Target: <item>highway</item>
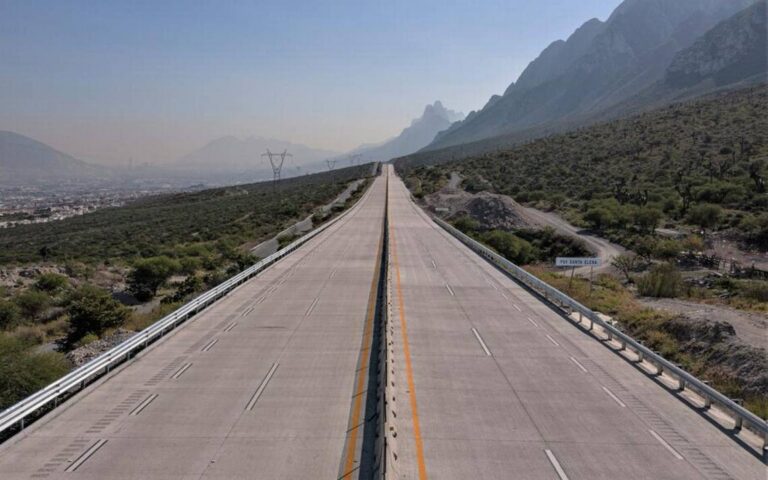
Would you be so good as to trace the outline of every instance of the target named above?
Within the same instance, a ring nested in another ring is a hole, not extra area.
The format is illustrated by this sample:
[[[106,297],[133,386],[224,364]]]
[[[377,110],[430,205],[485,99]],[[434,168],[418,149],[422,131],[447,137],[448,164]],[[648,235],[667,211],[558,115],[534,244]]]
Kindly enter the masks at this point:
[[[0,479],[308,479],[373,478],[372,451],[379,425],[374,417],[377,376],[371,376],[379,331],[386,332],[387,396],[387,479],[765,479],[766,473],[762,460],[601,343],[584,333],[436,225],[412,202],[404,185],[387,166],[351,212],[312,240],[272,266],[0,446]],[[378,288],[385,279],[389,302],[386,324],[379,329],[376,307]],[[388,202],[387,277],[381,275],[385,211]]]
[[[0,479],[171,479],[336,478],[359,471],[363,432],[360,427],[365,410],[367,371],[368,355],[373,324],[370,306],[373,281],[378,281],[377,256],[382,239],[385,196],[385,177],[379,177],[355,210],[313,240],[221,300],[121,369],[94,385],[0,447]]]
[[[419,479],[674,479],[766,479],[763,462],[593,338],[586,335],[430,221],[410,200],[404,184],[394,176],[390,180],[390,258],[392,306],[391,318],[396,396],[396,478]]]

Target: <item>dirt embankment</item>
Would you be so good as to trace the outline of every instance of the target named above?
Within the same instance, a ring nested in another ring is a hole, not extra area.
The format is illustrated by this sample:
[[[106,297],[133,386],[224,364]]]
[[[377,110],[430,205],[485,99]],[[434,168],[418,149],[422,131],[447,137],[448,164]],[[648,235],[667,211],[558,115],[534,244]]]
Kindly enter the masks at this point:
[[[447,186],[441,190],[424,198],[428,207],[446,217],[451,217],[466,214],[479,221],[484,228],[509,230],[523,228],[551,228],[560,234],[581,240],[593,253],[601,259],[601,266],[594,271],[608,271],[612,259],[626,251],[623,247],[591,234],[567,222],[556,214],[522,206],[510,197],[486,192],[475,194],[467,192],[460,188],[460,177],[453,173]],[[589,266],[575,270],[580,274],[589,273]]]
[[[750,345],[740,339],[731,323],[720,320],[690,318],[684,315],[679,315],[664,324],[663,329],[675,337],[680,344],[681,350],[695,358],[705,360],[708,365],[706,375],[711,378],[734,379],[742,387],[745,394],[764,396],[768,395],[768,351],[764,348]]]

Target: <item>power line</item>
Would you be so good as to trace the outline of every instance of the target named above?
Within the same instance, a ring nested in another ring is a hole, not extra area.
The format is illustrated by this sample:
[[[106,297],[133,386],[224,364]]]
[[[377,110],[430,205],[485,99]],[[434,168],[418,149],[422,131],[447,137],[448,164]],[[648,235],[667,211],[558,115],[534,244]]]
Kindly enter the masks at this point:
[[[280,180],[281,171],[286,157],[293,157],[293,155],[287,152],[287,149],[280,153],[272,153],[268,148],[266,153],[262,154],[262,157],[268,157],[273,173],[273,189],[276,185],[276,181]]]

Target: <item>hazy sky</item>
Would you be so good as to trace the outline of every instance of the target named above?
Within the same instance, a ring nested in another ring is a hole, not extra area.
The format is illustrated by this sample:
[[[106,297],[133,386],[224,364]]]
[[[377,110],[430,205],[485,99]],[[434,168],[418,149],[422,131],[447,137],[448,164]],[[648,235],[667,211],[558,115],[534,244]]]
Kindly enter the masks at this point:
[[[115,0],[0,0],[0,129],[28,135],[81,158],[101,163],[154,162],[170,161],[222,135],[274,137],[338,151],[394,136],[428,104],[439,98],[449,108],[466,112],[482,107],[492,93],[501,93],[552,40],[566,37],[590,17],[605,19],[620,0],[492,0],[476,1],[420,0],[229,1]]]

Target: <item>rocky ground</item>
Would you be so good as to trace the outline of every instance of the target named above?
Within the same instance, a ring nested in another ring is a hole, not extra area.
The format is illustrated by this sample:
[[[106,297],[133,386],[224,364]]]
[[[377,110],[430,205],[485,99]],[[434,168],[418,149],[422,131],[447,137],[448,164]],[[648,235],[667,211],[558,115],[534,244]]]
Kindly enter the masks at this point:
[[[66,356],[72,363],[76,367],[82,366],[98,356],[132,337],[136,332],[124,330],[118,330],[114,333],[94,341],[84,346],[75,349],[67,353]]]

